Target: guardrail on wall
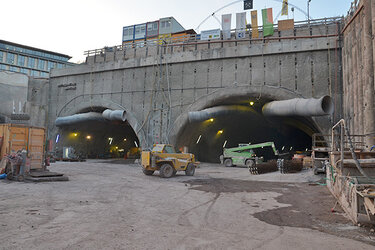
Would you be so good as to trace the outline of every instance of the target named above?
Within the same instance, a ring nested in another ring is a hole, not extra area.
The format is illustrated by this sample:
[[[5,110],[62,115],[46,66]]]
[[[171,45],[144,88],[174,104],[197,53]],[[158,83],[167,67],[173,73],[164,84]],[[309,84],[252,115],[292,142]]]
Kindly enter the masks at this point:
[[[306,21],[298,21],[294,23],[294,36],[289,35],[284,37],[278,31],[278,25],[274,23],[275,34],[276,32],[278,36],[254,38],[251,38],[251,32],[252,28],[246,29],[246,38],[236,39],[236,29],[231,29],[231,38],[228,40],[223,40],[222,34],[220,39],[210,40],[200,40],[200,34],[183,35],[160,38],[148,39],[147,40],[131,42],[120,45],[113,46],[97,49],[85,51],[83,55],[89,56],[93,56],[103,54],[107,52],[112,52],[119,51],[132,48],[138,48],[152,46],[176,46],[194,43],[198,44],[203,43],[233,42],[238,41],[238,42],[245,41],[257,41],[289,39],[295,39],[299,37],[296,34],[296,30],[304,28],[310,28],[310,36],[311,34],[311,29],[315,26],[324,25],[322,26],[334,25],[343,21],[343,17],[333,17],[329,18],[325,18]],[[334,36],[338,35],[338,32],[330,34],[323,34],[315,37],[328,36]],[[263,30],[261,26],[258,27],[260,35],[263,34]],[[315,38],[312,35],[311,38]]]

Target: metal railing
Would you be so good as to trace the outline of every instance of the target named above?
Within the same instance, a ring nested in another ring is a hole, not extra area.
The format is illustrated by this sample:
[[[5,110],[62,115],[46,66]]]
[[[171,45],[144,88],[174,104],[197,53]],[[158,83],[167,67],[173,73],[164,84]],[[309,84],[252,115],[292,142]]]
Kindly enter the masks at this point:
[[[246,38],[236,39],[236,29],[231,29],[231,38],[228,40],[223,40],[223,36],[221,35],[220,39],[210,40],[200,40],[200,34],[193,34],[173,36],[167,36],[139,41],[132,41],[119,45],[97,49],[85,51],[83,55],[90,56],[99,55],[104,54],[108,52],[113,52],[120,51],[132,48],[139,48],[153,46],[179,46],[197,44],[215,43],[230,42],[253,41],[277,40],[282,39],[290,39],[303,38],[301,37],[296,37],[295,33],[294,31],[294,36],[282,37],[279,36],[255,38],[251,38],[251,32],[253,28],[246,29],[247,40]],[[296,30],[307,27],[310,27],[310,33],[313,26],[326,25],[324,26],[335,24],[343,21],[343,17],[329,17],[331,18],[326,18],[311,20],[308,24],[308,20],[302,21],[298,21],[294,23],[294,30]],[[319,36],[319,37],[328,36],[334,36],[338,34],[336,33],[327,35],[329,34]],[[263,32],[262,26],[258,27],[259,34]],[[277,33],[278,30],[278,25],[274,23],[274,28]],[[311,38],[315,38],[312,35]]]

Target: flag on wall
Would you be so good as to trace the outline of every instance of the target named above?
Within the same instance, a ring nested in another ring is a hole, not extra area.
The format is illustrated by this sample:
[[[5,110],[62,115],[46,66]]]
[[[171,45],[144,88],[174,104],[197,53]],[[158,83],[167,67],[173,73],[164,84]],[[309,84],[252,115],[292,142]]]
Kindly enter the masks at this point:
[[[246,12],[241,12],[243,13],[236,13],[236,38],[239,39],[245,38],[246,24]]]
[[[255,11],[251,11],[251,17],[252,33],[252,38],[258,38],[259,36],[258,25],[258,21],[257,10],[253,10]]]
[[[288,0],[283,0],[282,6],[282,10],[281,15],[288,15]]]
[[[226,40],[231,38],[231,14],[225,14],[223,15],[222,16],[222,25],[223,39]]]
[[[273,21],[272,8],[268,8],[266,9],[262,9],[262,13],[263,27],[263,35],[264,37],[268,36],[272,36],[274,34]]]

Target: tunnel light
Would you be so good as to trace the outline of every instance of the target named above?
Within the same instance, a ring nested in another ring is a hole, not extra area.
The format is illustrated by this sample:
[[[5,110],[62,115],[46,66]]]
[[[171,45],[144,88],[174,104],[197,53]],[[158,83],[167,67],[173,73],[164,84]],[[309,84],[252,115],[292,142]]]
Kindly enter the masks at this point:
[[[223,132],[223,130],[220,130],[216,133],[218,134],[222,134]]]
[[[254,104],[254,102],[252,101],[250,101],[250,106],[253,106]]]
[[[125,139],[124,137],[123,141],[127,141],[126,137]]]
[[[124,149],[120,149],[117,151],[121,152],[124,152]]]
[[[293,147],[290,147],[290,151],[291,151]]]
[[[61,135],[57,134],[56,137],[55,143],[58,143],[60,136]]]
[[[78,136],[78,133],[73,133],[73,136],[76,137]]]
[[[224,149],[227,143],[227,140],[226,139],[223,145],[223,147]]]
[[[109,141],[109,145],[111,145],[113,141],[113,138],[109,137],[108,139]]]
[[[196,143],[197,144],[198,144],[202,136],[203,135],[200,135],[197,140]]]
[[[209,121],[212,122],[215,120],[212,118],[210,118]]]
[[[283,151],[285,148],[285,146],[283,146],[281,150]]]
[[[307,147],[305,151],[308,151],[308,149]]]
[[[138,147],[138,145],[136,141],[134,141],[135,146]]]
[[[87,134],[86,139],[90,140],[92,138],[90,137],[92,136],[88,135]]]
[[[118,146],[114,147],[117,149],[118,149]]]

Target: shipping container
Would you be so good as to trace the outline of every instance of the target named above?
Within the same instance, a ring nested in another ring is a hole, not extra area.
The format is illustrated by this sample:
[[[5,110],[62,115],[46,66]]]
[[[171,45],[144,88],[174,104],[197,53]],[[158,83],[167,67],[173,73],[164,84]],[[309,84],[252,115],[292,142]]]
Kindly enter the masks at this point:
[[[146,23],[142,24],[139,24],[134,26],[134,40],[136,40],[145,39],[146,37]]]
[[[166,18],[161,18],[159,21],[159,35],[176,33],[185,30],[182,26],[182,25],[178,23],[176,19],[172,17],[168,17]]]
[[[129,26],[123,27],[123,42],[129,41],[133,41],[134,39],[134,25]]]
[[[0,139],[1,137],[0,152],[1,152],[0,161],[4,155],[9,154],[16,153],[17,151],[25,149],[30,160],[29,166],[26,166],[26,173],[30,170],[41,169],[43,168],[44,155],[45,141],[45,128],[30,127],[25,125],[13,124],[0,124]]]
[[[157,37],[159,34],[159,21],[155,21],[153,22],[148,22],[147,25],[147,31],[146,35],[147,39]]]

